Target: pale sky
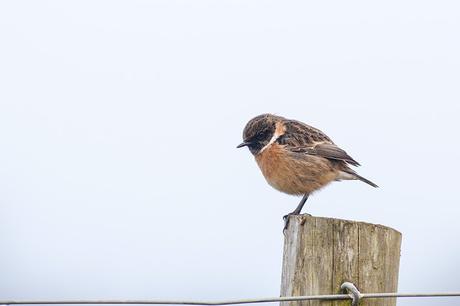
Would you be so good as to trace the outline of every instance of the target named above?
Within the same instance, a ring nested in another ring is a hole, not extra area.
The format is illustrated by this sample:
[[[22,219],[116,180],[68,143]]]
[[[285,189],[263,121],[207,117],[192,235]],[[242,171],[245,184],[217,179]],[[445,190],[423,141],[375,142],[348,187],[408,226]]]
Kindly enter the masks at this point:
[[[269,112],[306,122],[324,131],[363,166],[356,170],[382,187],[376,190],[360,182],[336,182],[310,198],[304,210],[314,215],[384,224],[403,232],[399,292],[460,291],[460,237],[458,178],[460,171],[460,55],[460,4],[456,1],[236,1],[194,1],[0,1],[0,299],[75,299],[108,298],[231,299],[279,295],[283,239],[282,216],[294,209],[300,199],[274,191],[265,181],[247,148],[236,150],[245,122],[257,114]],[[418,300],[400,299],[398,305],[459,305],[460,299]]]

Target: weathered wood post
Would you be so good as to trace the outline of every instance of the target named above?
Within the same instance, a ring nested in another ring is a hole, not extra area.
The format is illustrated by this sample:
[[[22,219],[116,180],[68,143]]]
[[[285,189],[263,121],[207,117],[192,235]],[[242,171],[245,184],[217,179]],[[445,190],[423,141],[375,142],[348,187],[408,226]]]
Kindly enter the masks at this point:
[[[363,293],[397,292],[401,239],[401,233],[388,227],[361,222],[315,217],[308,215],[290,216],[290,222],[285,235],[282,273],[281,296],[292,296],[333,294],[340,293],[340,286],[344,281],[352,282]],[[350,301],[344,300],[340,301],[307,301],[283,302],[281,306],[314,306],[340,306],[351,305]],[[359,306],[396,306],[396,299],[386,299],[365,299],[360,302]]]

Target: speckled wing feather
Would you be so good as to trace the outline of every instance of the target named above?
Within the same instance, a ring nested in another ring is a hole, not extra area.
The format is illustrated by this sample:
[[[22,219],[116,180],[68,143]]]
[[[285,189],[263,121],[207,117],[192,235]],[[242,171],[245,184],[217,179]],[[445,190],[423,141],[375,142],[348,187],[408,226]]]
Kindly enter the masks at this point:
[[[286,145],[286,148],[292,152],[319,156],[333,160],[340,160],[345,162],[354,166],[359,166],[360,164],[356,161],[343,150],[334,144],[330,138],[321,131],[306,124],[293,120],[285,120],[286,133],[280,138],[279,143]]]

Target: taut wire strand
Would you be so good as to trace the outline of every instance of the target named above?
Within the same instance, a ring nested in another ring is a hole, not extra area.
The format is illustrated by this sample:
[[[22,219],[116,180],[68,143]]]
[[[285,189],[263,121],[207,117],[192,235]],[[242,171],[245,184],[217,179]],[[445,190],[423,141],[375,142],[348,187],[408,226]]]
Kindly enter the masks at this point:
[[[149,305],[224,305],[247,304],[259,303],[282,302],[312,300],[352,300],[351,296],[347,294],[334,294],[332,295],[321,295],[305,296],[264,298],[214,301],[201,301],[179,300],[21,300],[0,300],[0,305],[54,305],[58,304],[67,305],[83,305],[87,304],[102,305],[116,305],[121,304],[142,305],[140,304]],[[452,292],[448,293],[361,293],[361,299],[392,298],[416,298],[439,297],[460,297],[460,292]]]

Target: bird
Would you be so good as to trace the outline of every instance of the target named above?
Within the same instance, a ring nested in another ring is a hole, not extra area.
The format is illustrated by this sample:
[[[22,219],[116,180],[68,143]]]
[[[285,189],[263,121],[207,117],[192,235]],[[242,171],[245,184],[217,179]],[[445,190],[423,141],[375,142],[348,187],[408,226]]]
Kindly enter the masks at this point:
[[[299,121],[285,118],[281,116],[270,114],[261,114],[248,121],[243,131],[243,141],[237,148],[247,147],[254,157],[262,173],[269,185],[282,192],[292,195],[303,196],[296,209],[283,217],[285,223],[283,231],[287,229],[290,216],[300,214],[309,196],[314,192],[334,181],[349,180],[359,180],[373,187],[378,187],[375,183],[361,176],[349,166],[360,166],[360,164],[345,151],[339,147],[324,133],[316,128]]]

